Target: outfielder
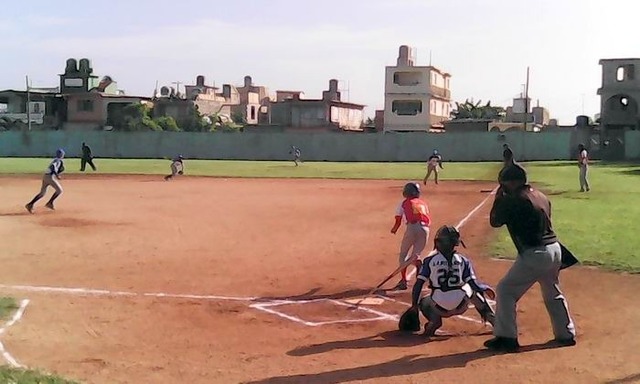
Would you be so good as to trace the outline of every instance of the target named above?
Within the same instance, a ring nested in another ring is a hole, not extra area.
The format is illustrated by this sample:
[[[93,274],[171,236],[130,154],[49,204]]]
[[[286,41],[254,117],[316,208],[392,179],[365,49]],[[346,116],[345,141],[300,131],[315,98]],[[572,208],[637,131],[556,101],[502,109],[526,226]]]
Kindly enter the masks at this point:
[[[579,176],[581,189],[579,190],[582,192],[590,192],[590,186],[588,180],[589,158],[588,153],[584,144],[579,144],[578,147],[579,154],[578,159],[578,164],[580,171]]]
[[[171,169],[171,174],[164,177],[165,181],[167,181],[173,178],[176,174],[183,175],[184,172],[183,157],[182,155],[177,156],[179,157],[173,159],[170,167]]]
[[[301,151],[298,147],[294,146],[291,146],[291,149],[289,153],[293,155],[293,160],[295,164],[295,166],[298,166],[301,158]]]
[[[59,182],[60,176],[65,170],[63,160],[65,153],[63,149],[58,149],[56,152],[56,158],[53,159],[49,165],[43,176],[41,190],[25,207],[29,213],[33,213],[33,208],[36,202],[45,196],[48,187],[52,187],[55,191],[50,199],[45,206],[51,210],[55,210],[54,205],[54,201],[64,192]]]
[[[442,158],[438,151],[439,150],[434,150],[432,155],[429,158],[427,162],[427,173],[423,181],[423,183],[425,186],[431,174],[434,173],[435,184],[438,184],[438,167],[443,170],[442,162]]]
[[[421,193],[419,184],[411,182],[405,185],[403,189],[403,196],[406,198],[401,202],[397,208],[395,216],[395,223],[390,232],[395,235],[402,222],[403,217],[406,219],[407,227],[401,243],[399,258],[399,264],[402,265],[408,260],[413,258],[415,267],[419,270],[421,265],[419,257],[425,247],[429,234],[429,228],[431,221],[427,203],[419,198]],[[397,285],[392,289],[396,290],[407,290],[407,269],[406,267],[401,270],[401,279]],[[411,248],[411,257],[407,257]]]
[[[442,325],[442,319],[463,314],[468,310],[469,304],[473,304],[484,321],[489,323],[493,326],[495,317],[494,313],[487,301],[485,295],[491,299],[495,298],[495,293],[491,287],[478,281],[470,260],[456,251],[456,246],[465,244],[460,240],[460,234],[456,228],[451,226],[443,226],[437,230],[434,240],[435,252],[423,260],[422,266],[412,293],[412,307],[403,314],[399,326],[400,330],[414,331],[419,330],[419,321],[418,310],[422,313],[428,321],[424,328],[423,336],[432,337]],[[428,283],[431,292],[429,296],[420,298],[424,283]],[[407,321],[414,323],[413,327],[407,325]]]

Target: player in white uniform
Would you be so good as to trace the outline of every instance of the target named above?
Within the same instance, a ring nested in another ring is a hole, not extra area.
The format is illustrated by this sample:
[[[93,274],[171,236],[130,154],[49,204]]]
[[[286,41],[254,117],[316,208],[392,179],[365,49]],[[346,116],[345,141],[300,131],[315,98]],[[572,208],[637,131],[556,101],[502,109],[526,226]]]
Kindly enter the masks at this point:
[[[61,148],[56,151],[56,157],[52,160],[43,177],[42,182],[41,191],[24,207],[31,213],[33,213],[33,208],[36,202],[45,196],[48,187],[54,188],[55,192],[45,206],[54,211],[54,201],[64,192],[59,181],[60,176],[64,171],[64,165],[63,160],[65,153]]]
[[[464,245],[460,239],[460,235],[456,228],[451,226],[443,226],[437,231],[434,241],[436,251],[423,260],[423,264],[412,293],[412,309],[416,311],[419,309],[428,321],[424,330],[424,335],[428,337],[435,335],[436,330],[442,326],[442,319],[462,314],[467,311],[469,304],[473,304],[484,321],[489,323],[493,326],[495,316],[493,310],[488,303],[485,295],[491,299],[495,299],[495,292],[491,287],[476,280],[475,274],[470,260],[455,251],[455,247],[460,244]],[[422,289],[425,281],[431,290],[430,295],[420,299]]]

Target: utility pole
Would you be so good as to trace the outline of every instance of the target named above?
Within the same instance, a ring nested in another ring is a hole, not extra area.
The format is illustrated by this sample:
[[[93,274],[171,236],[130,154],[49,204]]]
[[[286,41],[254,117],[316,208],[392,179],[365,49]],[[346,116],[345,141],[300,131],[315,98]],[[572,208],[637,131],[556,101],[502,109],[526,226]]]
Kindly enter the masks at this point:
[[[27,111],[28,129],[30,132],[31,130],[31,125],[32,127],[31,118],[31,105],[30,88],[28,74],[26,77],[26,83],[27,99],[27,103],[26,107]]]
[[[525,89],[525,101],[524,99],[525,105],[525,116],[524,129],[525,133],[527,131],[527,127],[529,112],[529,104],[528,100],[529,96],[529,85],[530,71],[529,67],[527,67],[527,71]]]

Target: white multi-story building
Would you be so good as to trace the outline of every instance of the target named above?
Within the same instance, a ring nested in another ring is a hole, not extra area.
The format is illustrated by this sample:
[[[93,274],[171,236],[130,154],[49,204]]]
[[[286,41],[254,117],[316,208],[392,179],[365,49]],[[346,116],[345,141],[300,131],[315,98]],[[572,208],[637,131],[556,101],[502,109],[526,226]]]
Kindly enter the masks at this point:
[[[451,75],[432,66],[415,66],[413,50],[407,46],[400,47],[396,66],[387,66],[385,73],[385,92],[384,131],[423,131],[427,132],[433,128],[440,128],[443,121],[449,120],[451,111],[450,82]]]

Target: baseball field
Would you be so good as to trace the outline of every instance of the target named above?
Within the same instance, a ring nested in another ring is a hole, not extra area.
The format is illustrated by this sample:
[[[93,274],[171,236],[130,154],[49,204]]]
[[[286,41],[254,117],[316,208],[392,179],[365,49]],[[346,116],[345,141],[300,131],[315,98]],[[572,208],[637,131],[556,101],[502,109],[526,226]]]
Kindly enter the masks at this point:
[[[552,349],[546,342],[552,338],[551,325],[537,286],[524,296],[517,309],[522,353],[497,356],[481,347],[492,329],[482,324],[474,310],[445,321],[442,334],[428,342],[416,335],[401,335],[396,331],[398,315],[407,308],[410,292],[387,292],[381,304],[354,307],[345,300],[360,297],[396,268],[400,236],[389,233],[404,182],[424,177],[422,163],[305,163],[298,167],[286,162],[185,161],[185,176],[166,182],[161,178],[169,169],[167,160],[97,160],[98,172],[78,173],[79,159],[67,159],[62,183],[65,191],[52,212],[38,204],[32,216],[23,207],[38,191],[48,159],[0,159],[0,236],[3,245],[0,257],[0,310],[0,350],[5,366],[0,371],[0,382],[67,383],[62,378],[45,378],[49,372],[79,383],[331,383],[353,382],[412,383],[463,381],[477,383],[640,383],[640,316],[636,296],[640,289],[640,241],[635,230],[640,212],[640,166],[595,164],[591,171],[592,192],[578,193],[578,168],[572,163],[525,163],[533,184],[548,193],[553,203],[554,226],[561,239],[584,264],[561,272],[561,283],[578,330],[578,346]],[[445,163],[441,184],[423,187],[423,196],[430,206],[435,228],[446,223],[459,226],[479,278],[495,286],[509,267],[514,250],[505,231],[491,230],[487,219],[499,165],[495,163]]]

